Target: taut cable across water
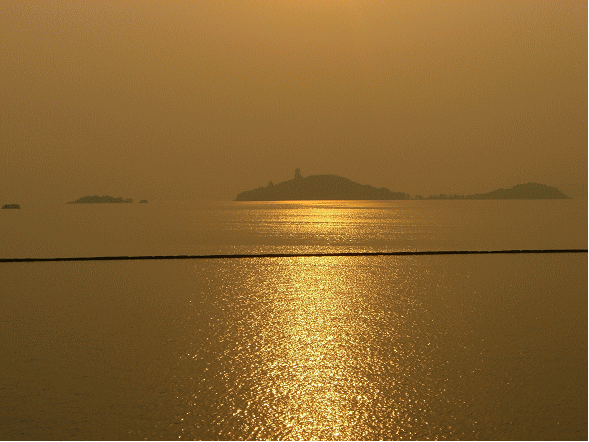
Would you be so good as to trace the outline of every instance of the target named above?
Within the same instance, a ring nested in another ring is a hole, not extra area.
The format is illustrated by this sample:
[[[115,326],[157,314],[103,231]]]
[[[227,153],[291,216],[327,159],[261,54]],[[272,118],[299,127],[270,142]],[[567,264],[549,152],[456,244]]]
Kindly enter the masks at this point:
[[[339,256],[343,257],[347,256],[351,257],[362,256],[408,256],[431,255],[457,255],[480,254],[521,254],[544,253],[587,253],[588,249],[543,249],[539,250],[470,250],[448,251],[407,251],[385,252],[351,252],[329,253],[275,253],[253,254],[229,254],[207,255],[165,255],[143,256],[118,256],[84,257],[44,258],[18,258],[0,259],[0,263],[43,262],[74,261],[103,261],[126,260],[153,260],[176,259],[243,259],[247,258],[308,257],[335,257]]]

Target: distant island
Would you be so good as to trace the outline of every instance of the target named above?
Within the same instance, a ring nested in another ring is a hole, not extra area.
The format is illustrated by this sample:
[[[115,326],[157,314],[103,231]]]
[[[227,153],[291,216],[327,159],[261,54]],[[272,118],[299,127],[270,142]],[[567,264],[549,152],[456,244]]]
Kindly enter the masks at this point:
[[[20,205],[18,204],[6,204],[2,206],[2,209],[20,209]]]
[[[528,199],[571,199],[561,192],[555,187],[551,187],[543,184],[533,183],[519,184],[509,189],[505,189],[501,188],[484,194],[462,195],[448,195],[442,194],[430,196],[426,199],[433,200],[464,199],[483,200],[517,199],[521,200]]]
[[[346,178],[334,175],[314,175],[303,178],[300,173],[300,169],[296,169],[294,178],[275,185],[271,182],[266,186],[243,192],[238,194],[234,201],[278,201],[301,200],[403,200],[410,199],[410,195],[399,192],[395,193],[386,188],[377,188],[367,185],[358,184]]]
[[[145,199],[143,199],[138,202],[140,203],[147,203],[149,202]]]
[[[275,201],[318,200],[406,200],[411,199],[411,195],[401,192],[392,192],[386,188],[377,188],[367,185],[356,183],[346,178],[334,175],[312,175],[305,178],[301,176],[300,169],[296,169],[294,178],[275,185],[271,181],[267,186],[243,192],[238,194],[234,201]],[[526,184],[519,184],[509,189],[500,188],[484,194],[458,195],[437,194],[425,198],[419,195],[414,198],[420,200],[500,200],[510,199],[521,200],[544,199],[571,199],[555,187],[534,183]]]
[[[118,198],[114,198],[110,196],[106,195],[107,196],[101,196],[96,195],[92,196],[88,196],[82,197],[75,201],[65,203],[68,204],[83,204],[88,203],[92,204],[101,203],[132,203],[134,199],[124,199],[120,197]]]

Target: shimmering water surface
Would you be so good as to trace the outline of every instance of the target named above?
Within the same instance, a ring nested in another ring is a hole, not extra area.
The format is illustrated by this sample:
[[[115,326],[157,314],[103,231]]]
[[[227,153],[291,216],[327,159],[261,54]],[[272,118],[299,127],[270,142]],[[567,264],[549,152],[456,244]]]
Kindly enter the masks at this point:
[[[157,255],[308,252],[425,250],[458,250],[587,248],[587,200],[467,201],[399,201],[279,202],[155,202],[147,204],[67,204],[23,205],[21,210],[0,210],[0,258],[130,255]]]
[[[0,437],[9,439],[587,439],[587,254],[567,255],[526,255],[276,258],[179,261],[0,264]],[[586,216],[578,220],[571,211],[543,217],[535,205],[507,220],[501,217],[515,208],[503,203],[454,216],[447,206],[400,206],[397,212],[378,203],[368,208],[308,203],[280,208],[221,204],[224,215],[193,215],[200,229],[189,227],[191,205],[165,219],[165,210],[141,216],[138,207],[122,208],[137,223],[134,231],[115,207],[106,207],[108,217],[96,207],[80,208],[92,214],[69,218],[52,211],[46,244],[37,251],[28,243],[3,245],[3,255],[75,256],[86,224],[88,256],[120,251],[146,254],[160,246],[183,253],[227,251],[309,250],[369,249],[379,243],[390,249],[425,245],[424,249],[448,249],[449,240],[483,249],[510,248],[506,235],[526,249],[560,240],[556,247],[586,247]],[[8,229],[16,241],[38,220],[26,213],[19,224],[9,218]],[[476,221],[490,229],[457,234],[456,228],[474,222],[482,209],[488,216]],[[529,229],[505,232],[500,229],[514,224],[513,217],[529,218]],[[563,234],[567,219],[577,222]],[[149,237],[158,224],[160,238]],[[569,233],[584,224],[585,232]]]

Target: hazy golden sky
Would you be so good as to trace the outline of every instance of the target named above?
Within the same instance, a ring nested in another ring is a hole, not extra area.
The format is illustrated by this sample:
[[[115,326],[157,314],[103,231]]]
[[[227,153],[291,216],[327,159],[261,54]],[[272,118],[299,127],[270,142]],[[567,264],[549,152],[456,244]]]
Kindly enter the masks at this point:
[[[414,194],[485,192],[531,181],[552,185],[587,184],[587,1],[573,0],[526,1],[432,0],[382,0],[42,1],[0,1],[0,86],[1,203],[20,203],[42,199],[70,200],[92,194],[154,199],[233,199],[237,192],[292,178],[296,166],[304,174],[337,174],[368,185]]]

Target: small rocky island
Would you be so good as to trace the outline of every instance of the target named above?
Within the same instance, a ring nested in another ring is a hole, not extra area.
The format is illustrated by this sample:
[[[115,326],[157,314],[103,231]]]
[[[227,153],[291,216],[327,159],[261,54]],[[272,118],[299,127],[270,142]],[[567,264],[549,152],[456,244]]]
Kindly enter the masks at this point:
[[[138,202],[140,203],[147,203],[149,202],[145,199],[143,199]]]
[[[88,203],[92,204],[109,203],[132,203],[134,199],[124,199],[120,197],[118,198],[114,198],[110,196],[106,195],[107,196],[101,196],[96,195],[92,196],[88,196],[82,197],[75,201],[65,203],[68,204],[83,204]]]
[[[563,194],[559,189],[542,184],[534,183],[528,183],[526,184],[519,184],[509,189],[505,189],[501,188],[484,194],[462,195],[447,195],[443,194],[430,196],[428,199],[464,199],[487,200],[510,199],[517,199],[521,200],[528,199],[570,199],[567,195]]]
[[[234,201],[282,201],[305,200],[403,200],[410,199],[410,195],[399,192],[392,192],[386,188],[376,188],[369,185],[358,184],[348,179],[334,175],[314,175],[303,178],[300,173],[300,169],[295,169],[295,178],[275,185],[271,182],[266,186],[243,192],[237,195]]]
[[[20,209],[20,205],[18,204],[6,204],[2,206],[2,209]]]

